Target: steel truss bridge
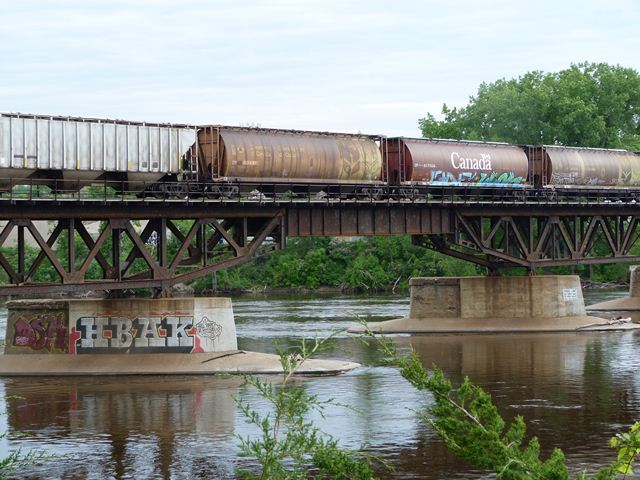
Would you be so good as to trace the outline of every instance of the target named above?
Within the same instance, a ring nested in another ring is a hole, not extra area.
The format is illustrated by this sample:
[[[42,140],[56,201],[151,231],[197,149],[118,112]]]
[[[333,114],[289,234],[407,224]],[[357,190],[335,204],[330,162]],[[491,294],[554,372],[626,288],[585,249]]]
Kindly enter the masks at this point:
[[[328,186],[321,188],[317,184],[308,186],[308,193],[261,194],[257,184],[251,193],[221,198],[161,198],[97,188],[90,192],[44,192],[32,185],[0,195],[0,295],[150,288],[157,295],[173,285],[240,264],[258,256],[284,247],[288,237],[338,236],[411,235],[414,243],[486,267],[492,272],[507,267],[523,267],[532,272],[541,267],[640,261],[640,256],[631,252],[640,234],[640,192],[613,190],[538,190],[494,191],[435,189],[410,196],[382,190],[377,196],[341,195],[336,189],[350,190],[348,186]],[[41,221],[48,221],[46,234],[37,225]],[[42,280],[44,268],[54,277]],[[91,234],[88,224],[99,225]]]

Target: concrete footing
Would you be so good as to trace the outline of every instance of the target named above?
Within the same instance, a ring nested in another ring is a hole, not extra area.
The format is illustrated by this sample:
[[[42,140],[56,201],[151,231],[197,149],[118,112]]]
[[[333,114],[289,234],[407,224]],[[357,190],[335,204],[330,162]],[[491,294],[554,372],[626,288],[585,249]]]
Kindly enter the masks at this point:
[[[0,356],[0,375],[114,375],[159,374],[262,373],[282,373],[279,356],[238,350],[232,306],[230,298],[179,298],[153,300],[149,299],[25,300],[7,302],[8,314],[4,354]],[[308,360],[298,369],[301,374],[335,374],[358,367],[357,363],[331,360]]]
[[[635,322],[640,322],[640,268],[637,266],[630,266],[630,281],[629,296],[617,299],[594,304],[586,307],[587,312],[594,315],[613,317],[629,317]]]
[[[611,323],[606,319],[588,316],[585,309],[579,277],[575,276],[523,276],[519,277],[466,277],[444,278],[414,278],[410,279],[411,297],[409,317],[369,324],[373,332],[395,333],[442,333],[531,332],[628,329],[640,327],[630,323]],[[358,332],[363,328],[357,327],[349,331]]]
[[[122,375],[165,375],[169,374],[190,375],[215,374],[277,374],[283,372],[278,355],[244,351],[230,351],[230,352],[185,354],[165,353],[131,354],[87,354],[80,356],[65,355],[61,356],[45,355],[31,355],[27,357],[19,355],[0,355],[0,376],[35,376]],[[334,375],[356,368],[360,364],[345,361],[312,359],[306,361],[299,369],[297,373],[305,375]]]

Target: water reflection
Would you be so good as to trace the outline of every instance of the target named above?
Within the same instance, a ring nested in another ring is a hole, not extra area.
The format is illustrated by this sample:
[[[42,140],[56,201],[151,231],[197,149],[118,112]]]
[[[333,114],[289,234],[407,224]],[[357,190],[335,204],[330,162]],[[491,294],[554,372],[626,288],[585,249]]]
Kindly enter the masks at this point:
[[[24,397],[5,402],[7,430],[27,435],[10,441],[10,445],[41,449],[70,456],[20,473],[20,478],[203,478],[234,478],[235,467],[248,461],[238,458],[236,436],[256,433],[240,416],[234,398],[241,394],[263,412],[268,406],[251,391],[241,386],[241,379],[199,376],[182,378],[165,377],[39,378],[0,379],[5,395]],[[607,462],[611,457],[607,444],[608,436],[639,418],[640,394],[636,352],[640,344],[640,332],[608,333],[585,332],[549,334],[394,336],[401,348],[414,347],[426,364],[436,363],[457,382],[466,375],[489,391],[505,416],[524,415],[532,433],[539,436],[545,452],[556,446],[563,447],[573,468]],[[333,397],[359,411],[331,407],[319,425],[351,449],[363,444],[395,466],[394,472],[380,472],[384,478],[483,478],[483,474],[451,457],[434,433],[416,419],[413,409],[429,405],[430,397],[410,388],[394,369],[384,366],[379,351],[344,333],[327,356],[351,359],[363,363],[365,367],[338,377],[306,378],[298,381],[322,399]],[[234,304],[241,347],[272,352],[274,338],[286,345],[304,336],[329,334],[333,329],[352,326],[355,314],[376,321],[403,315],[409,307],[406,297],[339,297],[303,299],[235,299]],[[5,440],[1,451],[6,452],[8,444]]]
[[[91,435],[108,431],[125,429],[136,435],[162,435],[168,432],[172,435],[177,432],[214,433],[218,435],[232,435],[234,430],[233,415],[235,408],[232,391],[242,382],[239,378],[220,379],[208,377],[190,377],[179,379],[172,377],[132,377],[128,378],[108,377],[87,380],[80,377],[71,377],[62,382],[58,379],[15,379],[5,382],[5,392],[7,396],[20,397],[8,403],[9,427],[17,430],[38,429],[54,426],[74,435]],[[100,414],[109,411],[109,416]]]
[[[48,464],[47,478],[55,478],[54,472],[62,477],[72,473],[75,478],[127,478],[143,475],[147,478],[169,478],[176,463],[183,463],[179,451],[187,444],[198,446],[203,439],[205,443],[226,443],[233,450],[236,408],[234,397],[241,382],[239,378],[190,377],[181,379],[173,377],[106,377],[97,379],[69,378],[63,380],[42,378],[5,380],[5,394],[17,398],[7,401],[6,407],[9,433],[26,433],[30,446],[51,442],[47,450],[84,458],[83,462],[56,461],[54,465]],[[196,460],[199,448],[189,451],[190,460]],[[86,461],[86,454],[100,458],[97,462]],[[228,475],[232,473],[233,467],[227,460]],[[34,471],[32,478],[44,478]],[[197,462],[188,462],[190,467]]]

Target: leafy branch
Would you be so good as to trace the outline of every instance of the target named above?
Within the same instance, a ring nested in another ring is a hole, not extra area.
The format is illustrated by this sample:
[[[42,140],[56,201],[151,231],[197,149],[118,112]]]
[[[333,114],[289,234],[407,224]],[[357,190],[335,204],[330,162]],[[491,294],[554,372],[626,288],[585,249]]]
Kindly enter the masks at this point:
[[[434,401],[432,405],[418,412],[418,418],[433,427],[449,449],[457,456],[480,468],[493,471],[500,480],[526,480],[533,479],[556,480],[568,480],[569,474],[563,451],[556,448],[546,460],[540,459],[540,444],[535,436],[525,443],[526,425],[522,416],[516,416],[508,427],[488,393],[467,379],[455,390],[440,368],[434,365],[431,370],[426,369],[418,355],[413,349],[407,354],[399,354],[394,344],[383,336],[375,334],[365,322],[361,321],[365,331],[364,335],[365,341],[374,341],[385,355],[387,363],[398,367],[402,376],[416,389],[432,393]],[[632,467],[640,454],[640,421],[629,432],[618,434],[609,443],[617,452],[617,459],[612,465],[598,470],[593,476],[584,471],[576,475],[577,480],[615,480],[619,472],[626,476],[633,473]]]
[[[283,372],[280,382],[264,381],[255,376],[245,376],[246,385],[254,388],[270,406],[268,413],[263,414],[252,408],[246,400],[238,399],[238,405],[247,422],[257,427],[260,433],[255,437],[239,437],[241,454],[256,459],[258,466],[257,470],[239,470],[240,477],[247,479],[309,479],[368,480],[374,478],[372,464],[381,460],[364,453],[362,448],[358,450],[342,450],[335,439],[321,431],[307,416],[314,411],[324,416],[325,407],[339,405],[334,399],[321,400],[293,381],[294,376],[308,359],[330,347],[339,332],[335,332],[327,339],[303,340],[298,347],[282,350],[277,348]],[[434,399],[429,406],[417,411],[419,419],[433,427],[449,449],[457,456],[482,469],[493,471],[499,480],[569,480],[569,473],[563,452],[557,448],[545,459],[541,458],[539,441],[535,436],[526,441],[526,425],[522,416],[516,416],[508,426],[487,392],[466,378],[456,389],[436,365],[427,370],[415,350],[400,353],[390,340],[371,331],[366,323],[362,321],[365,330],[363,341],[374,342],[384,354],[387,364],[398,367],[402,376],[416,389],[430,393]],[[614,480],[621,475],[623,480],[632,475],[640,454],[640,421],[627,432],[619,433],[609,443],[617,451],[617,458],[610,466],[602,468],[594,473],[580,472],[575,475],[575,480]],[[391,467],[381,462],[386,469]]]
[[[314,411],[323,416],[327,405],[338,405],[333,399],[321,400],[315,395],[308,393],[304,386],[296,385],[292,382],[293,377],[308,359],[331,347],[335,338],[342,331],[337,331],[325,339],[305,340],[297,347],[283,350],[277,348],[283,372],[280,384],[262,380],[255,376],[245,376],[245,384],[255,389],[261,397],[270,404],[270,413],[260,414],[246,400],[238,399],[238,405],[246,421],[256,426],[261,434],[256,438],[239,436],[241,455],[256,459],[259,466],[258,472],[243,469],[238,471],[241,478],[278,480],[291,479],[309,479],[368,480],[374,478],[372,467],[373,458],[360,451],[340,449],[335,439],[321,431],[307,416]]]

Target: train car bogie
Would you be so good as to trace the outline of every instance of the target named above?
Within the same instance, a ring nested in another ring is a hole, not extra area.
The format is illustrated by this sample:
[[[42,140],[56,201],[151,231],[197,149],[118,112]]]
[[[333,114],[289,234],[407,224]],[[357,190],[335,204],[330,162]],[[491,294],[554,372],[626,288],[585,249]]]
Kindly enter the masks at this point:
[[[146,188],[138,193],[138,197],[148,197],[164,199],[171,198],[176,198],[183,199],[197,195],[196,191],[190,191],[190,186],[188,183],[179,181],[163,181],[165,182],[151,184]],[[122,194],[126,192],[117,187],[116,191],[120,194]],[[123,186],[126,185],[123,181]]]
[[[420,195],[420,191],[417,187],[413,187],[407,186],[409,187],[400,187],[398,190],[399,196],[404,199],[413,199],[419,196]]]
[[[374,186],[365,186],[363,187],[359,187],[355,188],[355,194],[357,199],[371,199],[373,200],[382,198],[384,192],[383,188]]]
[[[205,184],[204,191],[204,195],[208,198],[226,198],[239,197],[240,190],[238,185],[229,184],[213,183],[209,182]]]

